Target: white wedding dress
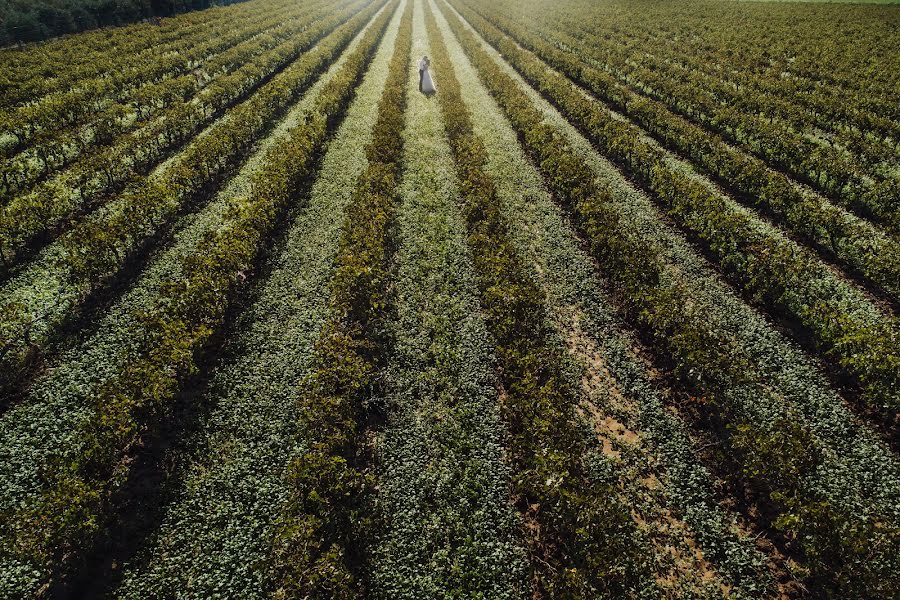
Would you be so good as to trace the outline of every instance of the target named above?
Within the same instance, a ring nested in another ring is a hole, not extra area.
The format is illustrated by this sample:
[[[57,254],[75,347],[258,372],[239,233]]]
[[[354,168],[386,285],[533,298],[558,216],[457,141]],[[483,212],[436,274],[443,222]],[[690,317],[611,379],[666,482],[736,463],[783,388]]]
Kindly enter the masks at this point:
[[[426,94],[432,94],[436,92],[436,89],[433,82],[430,74],[430,70],[426,68],[423,73],[422,82],[422,93]]]

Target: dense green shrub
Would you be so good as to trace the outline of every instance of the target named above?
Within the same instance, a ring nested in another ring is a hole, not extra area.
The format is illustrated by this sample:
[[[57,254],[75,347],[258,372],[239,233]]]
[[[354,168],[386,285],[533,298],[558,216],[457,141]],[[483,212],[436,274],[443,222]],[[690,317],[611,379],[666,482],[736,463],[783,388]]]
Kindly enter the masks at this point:
[[[247,155],[256,140],[270,129],[274,118],[282,114],[340,54],[378,7],[355,2],[308,27],[304,32],[237,70],[220,88],[205,96],[226,106],[237,103],[226,113],[228,117],[215,123],[205,136],[194,139],[159,177],[136,177],[133,169],[162,159],[169,147],[190,139],[205,124],[220,113],[204,102],[180,104],[163,120],[101,153],[88,168],[86,177],[96,179],[97,170],[108,179],[131,182],[118,198],[79,222],[57,242],[63,251],[51,267],[56,276],[68,281],[64,294],[71,309],[79,308],[87,295],[107,283],[150,236],[198,197],[210,192]],[[25,196],[21,207],[15,201],[3,208],[4,225],[0,226],[0,245],[4,245],[4,234],[18,228],[15,217],[39,227],[68,216],[81,202],[65,189],[35,198]],[[6,368],[0,376],[0,384],[15,379],[47,339],[25,344],[23,334],[35,320],[33,306],[9,305],[10,324],[0,331],[0,345],[5,351],[0,360]],[[140,158],[121,160],[131,152],[138,152]],[[102,183],[99,190],[93,185],[91,191],[99,194],[105,189]],[[40,326],[51,330],[56,323],[44,323]],[[251,96],[244,103],[238,103],[246,94]]]
[[[805,193],[783,174],[770,168],[760,159],[732,147],[702,128],[675,114],[662,103],[636,93],[608,73],[589,64],[576,51],[564,51],[501,16],[491,14],[487,20],[562,73],[632,119],[667,147],[691,160],[723,186],[741,199],[763,209],[785,224],[787,230],[828,255],[832,255],[893,297],[900,293],[900,244],[894,239],[882,234],[868,223],[827,202]],[[895,215],[897,208],[888,206],[883,210],[883,215]],[[809,156],[812,151],[808,150],[794,152],[799,156]],[[837,159],[827,161],[829,166],[837,163]],[[814,169],[808,165],[802,172]]]
[[[563,369],[562,349],[553,342],[546,318],[545,296],[529,275],[513,247],[498,202],[495,185],[486,168],[487,157],[483,142],[473,131],[471,119],[436,22],[428,8],[427,23],[435,69],[443,74],[439,99],[460,185],[483,310],[499,361],[500,378],[506,393],[502,406],[510,431],[510,459],[514,466],[513,483],[516,504],[522,513],[532,575],[533,592],[548,597],[635,596],[653,589],[647,552],[627,507],[618,500],[615,481],[597,477],[589,465],[589,445],[577,421],[578,391],[569,384]],[[567,177],[566,171],[557,171],[560,177]]]
[[[232,4],[244,0],[4,0],[0,5],[0,45],[38,41],[60,35],[102,27],[121,25],[150,17],[163,17],[189,11],[205,9],[212,6]]]
[[[315,349],[314,370],[304,385],[297,409],[301,430],[310,434],[304,448],[291,462],[286,475],[292,494],[279,519],[277,535],[272,547],[278,574],[277,597],[356,598],[367,583],[358,576],[372,542],[371,524],[373,476],[361,436],[369,418],[373,398],[381,397],[380,378],[390,344],[384,322],[388,314],[388,287],[392,249],[389,233],[393,219],[402,148],[407,73],[412,37],[412,2],[406,3],[372,137],[366,151],[369,164],[359,179],[345,217],[330,289],[331,318],[324,326]]]
[[[473,11],[462,6],[462,11],[475,27],[525,79],[552,102],[603,154],[622,167],[642,186],[653,194],[672,218],[708,249],[730,281],[754,300],[778,315],[787,315],[801,328],[809,333],[821,353],[834,359],[846,374],[857,381],[865,393],[865,400],[878,410],[895,411],[900,407],[900,354],[896,341],[900,335],[900,320],[882,313],[855,290],[837,277],[809,251],[765,227],[752,215],[737,209],[727,198],[671,164],[664,152],[642,139],[643,132],[635,125],[616,118],[576,87],[564,76],[547,68],[546,64]],[[898,262],[890,244],[874,264],[884,263],[875,270],[885,273],[897,272]],[[647,106],[647,100],[637,99],[638,106]],[[553,176],[560,179],[564,175],[557,171]],[[615,252],[608,259],[617,260]],[[554,136],[546,135],[549,144]]]
[[[220,329],[235,292],[244,281],[289,203],[294,200],[317,166],[315,161],[330,131],[342,117],[393,12],[390,8],[377,17],[339,71],[322,87],[306,117],[268,152],[266,164],[254,177],[251,196],[234,198],[229,205],[222,228],[205,233],[195,251],[185,256],[178,270],[184,276],[164,282],[151,306],[137,314],[142,325],[135,355],[130,354],[124,368],[106,382],[91,399],[95,416],[78,431],[83,451],[66,460],[53,455],[44,466],[44,493],[18,509],[9,521],[15,524],[0,539],[18,560],[29,564],[49,579],[58,577],[92,547],[108,521],[110,494],[129,479],[130,454],[146,430],[167,417],[169,406],[184,379],[197,371],[198,358],[214,333]],[[381,5],[373,4],[360,20],[341,30],[343,48]]]
[[[517,82],[501,68],[451,10],[446,11],[448,22],[487,86],[509,118],[554,193],[571,211],[590,244],[593,255],[621,292],[626,313],[668,353],[682,379],[707,396],[719,418],[729,427],[723,441],[741,464],[741,475],[754,484],[774,504],[775,516],[771,524],[800,545],[812,572],[811,583],[840,593],[861,597],[866,589],[884,594],[891,588],[900,542],[897,526],[887,514],[873,521],[850,512],[839,498],[830,498],[817,487],[817,480],[828,467],[821,460],[825,450],[793,412],[783,407],[783,401],[759,380],[753,360],[727,331],[709,329],[707,317],[694,307],[689,288],[680,281],[666,276],[665,251],[622,220],[613,194],[555,128],[547,123]],[[659,177],[661,169],[651,161],[643,162],[641,145],[617,138],[618,151],[630,156],[642,177]],[[747,386],[756,397],[734,401],[728,393],[736,385]],[[504,58],[515,61],[515,47],[505,46]],[[766,469],[774,469],[771,479]],[[870,545],[858,543],[868,538]]]

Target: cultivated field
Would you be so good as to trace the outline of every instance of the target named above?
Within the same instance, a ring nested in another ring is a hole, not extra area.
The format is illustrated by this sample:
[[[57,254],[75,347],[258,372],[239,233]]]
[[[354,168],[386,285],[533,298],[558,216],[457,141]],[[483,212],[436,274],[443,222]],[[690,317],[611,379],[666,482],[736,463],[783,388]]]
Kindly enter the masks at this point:
[[[229,6],[0,51],[0,598],[840,598],[899,598],[900,567],[900,8],[874,5],[639,0],[250,0]],[[427,54],[437,93],[420,94],[417,62]]]

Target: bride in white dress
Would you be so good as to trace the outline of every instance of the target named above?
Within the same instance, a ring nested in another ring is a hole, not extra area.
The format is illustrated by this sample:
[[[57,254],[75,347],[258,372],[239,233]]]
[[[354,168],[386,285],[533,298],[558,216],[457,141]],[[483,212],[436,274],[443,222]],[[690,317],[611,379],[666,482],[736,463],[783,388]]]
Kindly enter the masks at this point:
[[[419,89],[423,94],[430,95],[436,92],[436,89],[432,80],[429,69],[430,65],[430,61],[427,56],[423,56],[418,65],[420,77],[419,84]]]

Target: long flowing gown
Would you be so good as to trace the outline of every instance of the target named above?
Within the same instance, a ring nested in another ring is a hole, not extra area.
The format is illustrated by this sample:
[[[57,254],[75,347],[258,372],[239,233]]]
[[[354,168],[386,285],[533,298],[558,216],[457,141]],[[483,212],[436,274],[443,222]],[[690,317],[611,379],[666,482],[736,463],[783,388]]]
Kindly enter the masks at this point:
[[[422,93],[427,94],[432,94],[436,92],[436,89],[433,82],[430,74],[430,70],[426,68],[423,73],[422,82]]]

